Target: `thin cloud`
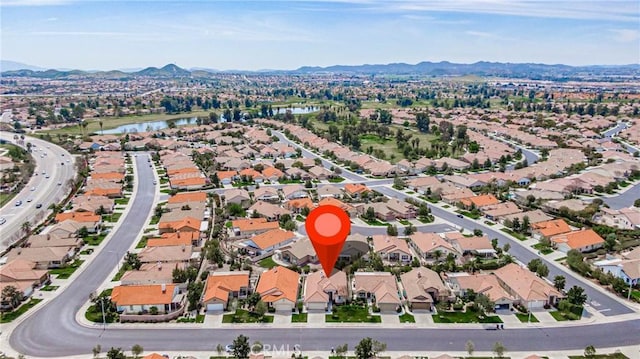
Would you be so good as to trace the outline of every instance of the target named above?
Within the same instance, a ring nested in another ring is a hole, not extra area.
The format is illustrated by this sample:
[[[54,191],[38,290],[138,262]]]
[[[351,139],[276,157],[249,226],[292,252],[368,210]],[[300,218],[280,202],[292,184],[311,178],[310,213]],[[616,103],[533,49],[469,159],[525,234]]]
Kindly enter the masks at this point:
[[[468,30],[470,31],[465,31],[465,34],[477,37],[488,38],[499,38],[496,35],[488,32],[484,32],[478,31]]]
[[[0,2],[0,6],[17,7],[24,6],[22,7],[41,6],[56,6],[67,5],[73,2],[70,0],[2,0]]]
[[[90,31],[35,31],[30,33],[33,35],[40,36],[90,36],[113,37],[120,37],[136,35],[131,33],[121,32],[112,32]]]
[[[613,39],[619,42],[630,42],[637,41],[640,37],[640,31],[631,29],[610,29],[609,31],[613,33],[615,35]]]

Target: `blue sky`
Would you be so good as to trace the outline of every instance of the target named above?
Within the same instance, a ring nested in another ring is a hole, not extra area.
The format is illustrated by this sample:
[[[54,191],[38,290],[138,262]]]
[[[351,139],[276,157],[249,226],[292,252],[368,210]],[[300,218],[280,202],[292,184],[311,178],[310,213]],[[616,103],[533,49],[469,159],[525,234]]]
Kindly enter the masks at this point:
[[[468,63],[479,61],[559,63],[574,65],[640,63],[640,0],[595,1],[591,0],[426,0],[238,1],[145,1],[1,0],[1,58],[50,68],[108,69],[156,66],[173,63],[186,68],[195,67],[250,70],[267,69],[293,69],[304,65],[319,66],[346,64],[435,61],[446,61]]]

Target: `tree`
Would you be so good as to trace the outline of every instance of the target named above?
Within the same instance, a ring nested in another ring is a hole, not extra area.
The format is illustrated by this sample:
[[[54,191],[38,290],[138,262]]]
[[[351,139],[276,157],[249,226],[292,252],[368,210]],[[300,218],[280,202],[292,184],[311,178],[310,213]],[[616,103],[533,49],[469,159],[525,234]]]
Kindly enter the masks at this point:
[[[127,266],[135,270],[138,270],[141,266],[142,264],[136,253],[128,252],[127,252],[124,259]]]
[[[224,351],[224,346],[223,348],[222,344],[217,344],[216,349],[216,353],[217,351],[218,356],[221,356]]]
[[[497,342],[494,344],[493,351],[499,358],[502,358],[504,353],[506,349],[502,343],[501,342]]]
[[[484,313],[491,312],[494,310],[495,304],[493,301],[491,301],[489,297],[481,293],[477,293],[475,297],[474,302],[477,308]]]
[[[549,270],[547,266],[545,264],[541,263],[536,270],[536,274],[541,277],[545,277],[549,274]]]
[[[134,344],[136,345],[133,345],[131,350],[133,355],[134,355],[134,358],[138,358],[143,352],[144,350],[142,346],[138,344]]]
[[[409,225],[405,227],[404,232],[405,236],[409,236],[415,233],[417,230],[415,226],[412,225],[414,224],[409,223]]]
[[[508,243],[506,243],[503,247],[503,252],[505,252],[505,253],[509,251],[511,247],[512,246]]]
[[[253,308],[261,301],[261,297],[259,293],[255,292],[253,292],[247,297],[246,301],[247,305],[251,308]]]
[[[376,356],[377,354],[386,350],[386,344],[373,339],[369,337],[366,337],[359,342],[356,346],[355,351],[356,358],[361,359],[370,359]]]
[[[586,347],[584,351],[584,356],[588,358],[592,358],[595,357],[596,353],[596,350],[594,346],[592,345],[590,345]]]
[[[405,188],[405,184],[403,179],[397,176],[395,178],[394,176],[393,187],[394,188],[398,190],[401,190]]]
[[[255,306],[254,312],[262,318],[267,311],[267,306],[261,299]]]
[[[608,233],[605,238],[605,242],[604,246],[607,251],[613,251],[617,241],[617,237],[615,233]]]
[[[565,287],[566,283],[566,279],[564,276],[560,275],[556,275],[553,280],[554,282],[554,287],[559,291],[563,291]]]
[[[475,349],[475,347],[474,343],[470,340],[468,340],[465,345],[465,348],[470,357],[471,356],[472,356]]]
[[[239,359],[244,359],[248,358],[251,350],[249,342],[249,338],[241,334],[233,341],[233,357]]]
[[[584,292],[584,289],[575,285],[569,289],[567,293],[567,300],[571,303],[578,306],[582,306],[587,300],[587,296]]]
[[[98,357],[101,351],[101,346],[102,345],[98,344],[92,348],[92,351],[94,358]]]
[[[387,235],[392,236],[397,236],[398,234],[398,230],[396,225],[388,225],[387,228]]]
[[[543,264],[541,260],[542,259],[536,258],[532,260],[527,264],[528,269],[532,272],[536,272],[539,266],[543,265]]]
[[[640,208],[640,198],[639,198],[635,200],[634,203],[634,207]]]
[[[232,203],[227,206],[227,210],[230,216],[237,217],[244,217],[246,216],[246,212],[242,206],[240,204],[236,203]]]
[[[348,351],[348,344],[344,343],[346,344],[336,346],[335,351],[335,356],[339,358],[345,358],[346,354]]]
[[[15,308],[22,302],[23,298],[23,294],[16,287],[12,285],[7,285],[2,291],[1,295],[2,301],[10,304],[11,308]]]
[[[117,348],[111,347],[111,348],[107,353],[107,355],[106,355],[108,359],[127,359],[127,357],[126,356],[122,350],[122,348]]]
[[[31,233],[32,228],[31,227],[31,223],[29,221],[25,221],[21,226],[21,228],[25,233],[26,235],[30,235]]]

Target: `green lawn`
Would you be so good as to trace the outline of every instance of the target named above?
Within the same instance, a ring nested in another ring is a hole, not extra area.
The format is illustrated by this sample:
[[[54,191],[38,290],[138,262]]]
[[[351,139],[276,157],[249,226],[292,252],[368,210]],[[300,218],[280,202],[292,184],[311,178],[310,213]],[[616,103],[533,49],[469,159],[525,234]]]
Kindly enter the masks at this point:
[[[336,310],[336,314],[330,314],[326,315],[325,320],[327,322],[343,322],[352,323],[356,322],[371,323],[381,323],[381,317],[377,315],[369,315],[368,308],[360,306],[354,305],[344,305],[342,306],[335,306]]]
[[[633,290],[631,294],[631,297],[635,299],[636,301],[640,302],[640,290]]]
[[[103,241],[106,236],[106,234],[99,234],[101,235],[89,236],[86,237],[82,240],[86,243],[85,244],[92,246],[98,246]]]
[[[392,164],[404,158],[404,155],[399,151],[396,143],[394,138],[390,137],[383,139],[375,134],[366,134],[360,136],[361,146],[363,150],[371,146],[374,150],[378,150],[382,151],[385,155],[384,159],[389,160]]]
[[[568,356],[569,359],[629,359],[628,357],[621,353],[612,353],[608,354],[597,354],[593,356],[589,357],[587,357],[582,355],[574,356]]]
[[[7,323],[12,321],[20,316],[40,302],[42,299],[31,298],[29,302],[25,303],[13,311],[4,313],[0,313],[0,323]]]
[[[305,182],[299,179],[281,179],[277,181],[279,182],[277,183],[284,184],[300,184]]]
[[[16,194],[14,193],[0,193],[0,207],[4,206],[5,204],[9,202],[14,198]]]
[[[306,323],[307,321],[308,314],[306,313],[300,313],[298,314],[292,314],[292,317],[291,322],[294,323]]]
[[[415,319],[413,315],[406,313],[403,314],[399,316],[400,320],[400,323],[415,323]]]
[[[360,217],[363,221],[369,225],[374,226],[386,226],[389,224],[376,219],[370,220],[362,217]]]
[[[466,211],[460,210],[455,212],[458,213],[459,213],[469,218],[477,220],[482,216],[478,213],[474,213]]]
[[[270,269],[279,265],[271,258],[273,257],[268,257],[263,259],[258,262],[259,266]]]
[[[177,319],[178,324],[179,323],[204,323],[205,315],[199,314],[198,314],[196,318],[191,317],[187,318],[184,317]]]
[[[529,315],[524,313],[515,313],[516,316],[521,322],[525,323],[529,322],[536,323],[540,321],[532,314],[531,313],[530,320],[529,319]]]
[[[329,177],[328,182],[333,183],[339,183],[344,181],[345,179],[342,177],[338,176],[336,177],[330,178]]]
[[[401,219],[397,221],[401,222],[400,223],[406,226],[410,225],[411,223],[407,220]]]
[[[66,279],[70,277],[80,266],[84,261],[85,260],[76,259],[74,262],[65,266],[60,268],[56,268],[49,271],[51,275],[57,275],[58,280],[59,279]]]
[[[148,240],[149,239],[145,236],[137,243],[136,247],[137,249],[144,248],[146,247]]]
[[[114,277],[113,277],[111,281],[119,281],[123,275],[127,270],[127,267],[121,265],[118,271]]]
[[[535,249],[539,250],[543,255],[547,255],[548,254],[553,253],[553,249],[543,245],[544,244],[538,243],[531,246]]]
[[[555,321],[565,321],[578,320],[581,318],[576,315],[572,313],[567,313],[559,311],[552,311],[548,313],[557,320]]]
[[[502,320],[497,316],[480,316],[477,312],[467,311],[465,312],[442,312],[432,316],[434,323],[502,323]]]
[[[228,314],[223,315],[222,323],[273,323],[274,316],[270,315],[266,315],[261,318],[258,315],[242,309],[237,309],[236,313]]]
[[[124,205],[128,204],[129,200],[129,198],[118,198],[114,200],[114,203],[117,205]]]
[[[46,286],[41,288],[40,290],[43,291],[54,291],[58,289],[59,287],[60,286],[48,285]]]
[[[501,231],[505,232],[518,239],[521,241],[523,241],[527,240],[527,237],[519,233],[517,233],[507,228],[501,228]]]

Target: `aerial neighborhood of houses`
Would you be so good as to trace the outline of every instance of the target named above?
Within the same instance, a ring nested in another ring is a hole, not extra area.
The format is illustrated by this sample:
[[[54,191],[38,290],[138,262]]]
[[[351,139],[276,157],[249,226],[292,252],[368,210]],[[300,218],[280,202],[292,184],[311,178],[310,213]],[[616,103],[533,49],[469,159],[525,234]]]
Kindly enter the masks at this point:
[[[392,328],[429,327],[445,329],[453,323],[475,323],[489,329],[547,325],[569,320],[580,323],[637,312],[640,304],[640,134],[638,88],[605,90],[590,82],[579,88],[535,81],[482,83],[405,81],[390,85],[384,78],[374,87],[368,77],[317,76],[318,82],[289,82],[285,76],[256,76],[251,81],[222,76],[223,89],[162,79],[163,92],[144,91],[152,86],[141,79],[127,81],[137,91],[114,107],[105,96],[98,101],[71,93],[81,83],[70,81],[70,92],[60,94],[53,109],[45,101],[22,102],[13,96],[1,104],[10,122],[31,130],[22,141],[46,140],[71,152],[76,161],[77,177],[66,184],[68,196],[47,207],[51,214],[40,223],[21,226],[19,242],[3,244],[0,270],[3,322],[29,320],[23,313],[33,306],[42,307],[94,271],[106,279],[83,296],[80,319],[90,326],[113,328],[137,327],[212,328],[281,327],[376,326]],[[304,225],[309,212],[323,206],[335,206],[348,214],[352,225],[332,273],[325,273]],[[175,114],[175,118],[192,117],[186,109],[169,107],[188,101],[207,113],[182,126],[168,121],[158,128],[131,131],[108,125],[112,116]],[[16,161],[7,153],[0,156],[4,192],[17,191],[12,172]],[[69,103],[84,107],[78,119],[89,127],[58,116],[69,113]],[[15,76],[13,88],[29,91],[25,78]],[[488,106],[461,105],[483,95]],[[430,101],[420,101],[414,94],[434,91]],[[101,78],[96,86],[109,89],[113,81]],[[392,105],[409,96],[416,105]],[[50,110],[55,121],[42,117]],[[606,131],[620,127],[613,137]],[[283,87],[295,88],[288,96]]]

